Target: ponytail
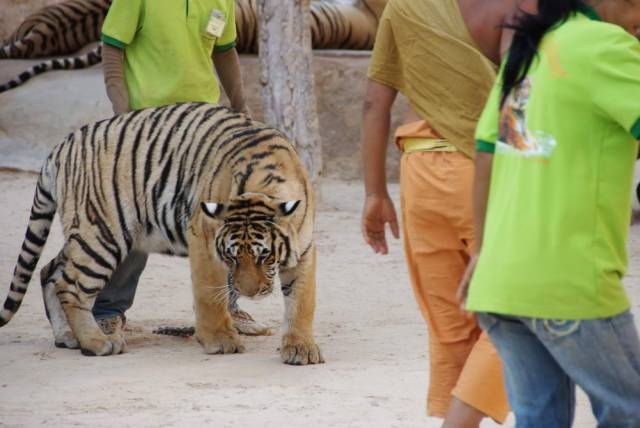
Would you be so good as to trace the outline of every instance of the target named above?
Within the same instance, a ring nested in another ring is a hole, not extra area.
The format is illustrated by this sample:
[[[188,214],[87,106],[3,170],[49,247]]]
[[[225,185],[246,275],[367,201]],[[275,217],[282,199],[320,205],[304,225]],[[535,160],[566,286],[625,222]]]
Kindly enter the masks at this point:
[[[505,28],[516,30],[508,53],[508,57],[503,71],[502,82],[502,92],[501,107],[514,87],[521,83],[526,76],[536,54],[541,40],[547,31],[557,24],[565,21],[575,12],[585,7],[583,0],[538,0],[538,14],[530,14],[521,10],[513,24],[505,25]]]

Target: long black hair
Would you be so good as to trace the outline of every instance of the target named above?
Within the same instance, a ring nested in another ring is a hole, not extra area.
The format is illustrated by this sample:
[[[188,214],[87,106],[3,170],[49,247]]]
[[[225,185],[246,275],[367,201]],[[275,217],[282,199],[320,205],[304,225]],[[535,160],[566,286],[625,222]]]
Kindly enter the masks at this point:
[[[548,30],[558,23],[564,22],[574,13],[586,7],[582,0],[538,0],[538,14],[530,14],[521,10],[516,17],[513,23],[504,26],[515,31],[503,72],[502,83],[502,93],[501,106],[514,88],[524,80],[536,54],[540,41]]]

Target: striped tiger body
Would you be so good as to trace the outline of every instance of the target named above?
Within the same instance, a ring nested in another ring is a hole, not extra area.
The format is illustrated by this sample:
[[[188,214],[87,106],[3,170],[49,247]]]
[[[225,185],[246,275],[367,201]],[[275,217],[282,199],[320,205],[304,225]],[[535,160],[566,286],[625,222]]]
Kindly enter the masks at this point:
[[[229,293],[232,288],[242,295],[253,297],[268,294],[273,290],[275,276],[279,274],[285,299],[285,322],[280,355],[286,364],[322,363],[322,357],[311,333],[315,303],[315,248],[312,236],[314,217],[314,199],[307,175],[293,148],[279,132],[223,107],[199,102],[139,110],[86,126],[71,134],[53,150],[45,162],[39,177],[26,235],[4,307],[0,312],[0,325],[6,324],[18,309],[47,238],[55,212],[60,215],[65,243],[57,256],[42,269],[41,276],[45,305],[57,346],[76,348],[89,355],[107,355],[122,352],[125,344],[121,336],[104,336],[90,313],[95,299],[116,268],[132,250],[189,256],[196,315],[196,336],[208,354],[242,352],[244,348],[234,328],[227,308]]]
[[[372,49],[377,29],[378,20],[381,15],[387,0],[358,0],[349,5],[340,0],[313,0],[310,4],[310,25],[312,49],[347,49],[368,50]],[[258,9],[257,0],[236,0],[236,6],[237,48],[240,53],[258,53],[259,46],[258,17]]]
[[[10,43],[0,48],[0,58],[32,58],[57,55],[66,55],[76,51],[85,45],[99,40],[101,27],[109,7],[111,0],[68,0],[59,4],[42,9],[29,17],[10,38]],[[310,26],[313,49],[359,49],[368,50],[373,47],[378,20],[387,0],[358,0],[351,6],[339,0],[313,0],[310,9]],[[241,53],[258,53],[259,44],[257,0],[236,0],[237,51]],[[36,75],[50,70],[85,68],[101,61],[100,49],[96,47],[87,54],[43,62],[22,73],[10,81],[0,85],[0,93],[18,86]]]

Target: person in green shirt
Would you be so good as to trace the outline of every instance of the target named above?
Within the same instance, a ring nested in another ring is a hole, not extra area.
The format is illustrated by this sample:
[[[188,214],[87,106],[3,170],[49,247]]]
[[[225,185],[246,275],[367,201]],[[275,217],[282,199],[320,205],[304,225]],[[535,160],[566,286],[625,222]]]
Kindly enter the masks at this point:
[[[132,110],[184,102],[219,103],[220,91],[214,70],[228,97],[232,108],[249,114],[242,85],[239,60],[236,50],[235,4],[233,0],[171,0],[162,2],[146,0],[114,0],[107,14],[102,30],[103,62],[106,90],[115,114],[121,114]],[[139,278],[146,264],[148,255],[134,250],[120,265],[107,285],[96,299],[93,310],[94,316],[106,334],[122,334],[126,311],[131,307]],[[245,334],[269,334],[270,330],[263,325],[254,321],[250,315],[238,308],[236,295],[231,298],[230,307],[236,329]]]
[[[476,312],[481,326],[488,332],[503,361],[509,399],[518,427],[571,427],[574,412],[576,383],[588,394],[599,427],[640,427],[640,341],[622,281],[627,265],[626,247],[630,221],[632,180],[640,133],[640,42],[634,37],[640,27],[640,0],[538,0],[536,14],[521,13],[514,26],[515,36],[476,130],[477,149],[474,197],[477,250],[460,285],[459,296],[468,311]]]

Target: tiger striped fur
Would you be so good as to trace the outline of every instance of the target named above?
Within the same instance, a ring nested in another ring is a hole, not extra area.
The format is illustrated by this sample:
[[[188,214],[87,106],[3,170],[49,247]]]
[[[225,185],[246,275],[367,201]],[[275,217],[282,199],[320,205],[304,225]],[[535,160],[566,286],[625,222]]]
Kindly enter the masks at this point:
[[[0,48],[0,58],[31,58],[56,55],[65,55],[76,51],[86,44],[99,40],[101,26],[110,4],[111,0],[68,0],[57,5],[42,9],[27,19],[10,38],[10,43]],[[311,16],[310,22],[312,37],[312,45],[314,49],[359,49],[368,50],[373,47],[378,19],[387,0],[358,0],[352,6],[338,0],[313,0],[311,4],[310,12]],[[241,53],[258,53],[259,44],[257,0],[236,0],[236,22],[237,32],[236,49]],[[45,71],[59,69],[54,66],[66,69],[76,69],[88,67],[101,61],[101,54],[97,47],[87,54],[58,60],[54,63],[46,62],[35,66],[8,82],[0,86],[0,92],[17,87],[32,77]]]
[[[48,235],[56,210],[60,216],[65,243],[59,254],[40,271],[46,309],[58,347],[80,348],[86,355],[107,355],[122,352],[125,345],[123,336],[103,334],[93,318],[91,310],[96,297],[116,268],[131,250],[189,256],[196,318],[195,332],[206,353],[231,353],[245,351],[227,309],[230,288],[249,297],[269,294],[273,288],[275,275],[279,274],[285,301],[285,320],[281,348],[282,361],[289,364],[318,363],[324,361],[311,333],[315,304],[315,247],[312,237],[315,207],[312,190],[306,173],[293,148],[279,132],[224,107],[198,103],[188,103],[135,111],[85,126],[71,134],[50,153],[41,170],[24,242],[15,269],[8,296],[0,313],[0,325],[5,325],[18,310]]]
[[[0,48],[0,59],[10,58],[14,59],[37,58],[51,56],[72,54],[88,44],[99,40],[103,22],[112,0],[67,0],[61,3],[42,8],[26,18]]]

